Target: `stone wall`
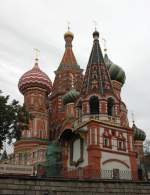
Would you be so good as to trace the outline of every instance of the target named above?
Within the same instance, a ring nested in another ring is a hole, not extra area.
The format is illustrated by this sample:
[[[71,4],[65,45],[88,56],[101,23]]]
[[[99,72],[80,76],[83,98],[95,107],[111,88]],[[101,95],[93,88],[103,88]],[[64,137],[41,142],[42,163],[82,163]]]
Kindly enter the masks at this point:
[[[92,179],[94,180],[86,179],[76,179],[50,178],[48,179],[31,177],[1,176],[0,177],[0,195],[140,195],[144,194],[150,195],[150,182],[140,182],[122,181],[102,180]]]

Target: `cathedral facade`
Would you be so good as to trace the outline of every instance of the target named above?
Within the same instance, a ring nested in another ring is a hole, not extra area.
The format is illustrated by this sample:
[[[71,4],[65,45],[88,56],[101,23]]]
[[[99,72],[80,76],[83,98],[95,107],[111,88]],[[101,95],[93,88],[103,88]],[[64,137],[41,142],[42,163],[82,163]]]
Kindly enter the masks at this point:
[[[65,52],[58,68],[55,72],[55,78],[53,84],[47,75],[40,69],[38,59],[35,60],[35,64],[32,69],[27,72],[20,78],[18,86],[20,91],[23,95],[25,105],[30,115],[29,126],[28,131],[23,129],[21,139],[14,144],[14,156],[12,160],[14,164],[27,164],[32,165],[43,164],[47,161],[52,165],[49,170],[50,171],[54,164],[60,163],[64,176],[69,173],[75,176],[81,170],[83,176],[87,177],[98,176],[105,177],[107,172],[107,178],[110,178],[109,172],[113,173],[115,177],[119,177],[120,172],[130,173],[123,177],[128,178],[138,179],[138,172],[140,161],[143,157],[143,142],[145,139],[145,133],[134,125],[130,128],[127,115],[127,108],[121,97],[121,90],[125,82],[126,76],[122,68],[112,62],[106,53],[103,55],[99,41],[99,32],[94,30],[93,37],[93,44],[85,72],[85,75],[78,64],[72,49],[72,43],[74,36],[72,32],[69,31],[64,34],[65,44]]]

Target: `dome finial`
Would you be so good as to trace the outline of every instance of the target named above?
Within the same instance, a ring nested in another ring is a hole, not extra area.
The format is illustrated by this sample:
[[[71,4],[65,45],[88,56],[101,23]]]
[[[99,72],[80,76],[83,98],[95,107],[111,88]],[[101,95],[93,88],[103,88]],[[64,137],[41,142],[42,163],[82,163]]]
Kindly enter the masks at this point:
[[[99,32],[97,30],[97,22],[95,21],[93,21],[94,25],[94,29],[93,36],[94,40],[98,40],[99,38]]]
[[[107,41],[104,37],[102,40],[103,40],[104,49],[104,53],[107,54]]]
[[[94,30],[97,31],[97,23],[94,19],[93,23],[94,25]]]
[[[70,30],[70,22],[67,22],[67,27],[68,31],[64,34],[64,38],[66,42],[66,47],[72,47],[72,41],[74,37],[74,35]]]
[[[132,121],[133,125],[135,125],[135,119],[134,112],[131,113]]]
[[[38,65],[39,56],[40,50],[36,48],[34,48],[35,56],[35,65]]]
[[[70,22],[68,20],[67,25],[68,31],[70,31]]]

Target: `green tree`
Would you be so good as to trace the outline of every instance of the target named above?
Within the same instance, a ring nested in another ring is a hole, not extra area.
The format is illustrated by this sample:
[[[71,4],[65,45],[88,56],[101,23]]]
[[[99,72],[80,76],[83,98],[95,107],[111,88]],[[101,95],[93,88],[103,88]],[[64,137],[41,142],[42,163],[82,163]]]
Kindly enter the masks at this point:
[[[19,139],[21,135],[21,131],[28,128],[29,115],[25,108],[25,105],[21,106],[18,101],[14,100],[13,99],[11,103],[9,100],[10,99],[9,95],[5,96],[2,93],[2,91],[0,91],[0,149],[4,148],[3,147],[3,143],[7,141],[9,144],[13,142],[11,141],[14,139],[18,140]]]

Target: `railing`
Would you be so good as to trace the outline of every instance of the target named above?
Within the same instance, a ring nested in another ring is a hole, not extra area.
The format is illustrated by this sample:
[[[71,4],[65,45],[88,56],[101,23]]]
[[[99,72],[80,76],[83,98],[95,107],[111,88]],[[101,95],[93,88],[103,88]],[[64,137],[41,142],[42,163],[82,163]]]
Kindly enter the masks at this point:
[[[109,170],[100,170],[92,169],[87,167],[81,168],[83,167],[77,168],[68,168],[64,169],[60,167],[53,166],[47,167],[48,168],[42,166],[37,172],[38,173],[37,176],[44,177],[49,177],[74,178],[92,179],[96,179],[117,180],[138,180],[138,173],[136,172],[134,173],[130,171],[126,170],[115,169]],[[40,171],[41,170],[43,171]]]
[[[85,114],[87,115],[83,115],[79,117],[80,118],[76,120],[74,124],[76,126],[77,126],[85,122],[90,120],[91,119],[100,120],[98,121],[105,122],[103,121],[110,123],[115,123],[116,125],[120,125],[120,121],[119,117],[115,117],[104,114]]]
[[[61,172],[61,176],[68,178],[93,178],[102,179],[119,180],[135,180],[138,178],[134,178],[132,175],[131,171],[121,170],[117,169],[109,170],[95,170],[89,169],[79,168],[77,169],[70,169],[64,170]]]

